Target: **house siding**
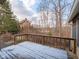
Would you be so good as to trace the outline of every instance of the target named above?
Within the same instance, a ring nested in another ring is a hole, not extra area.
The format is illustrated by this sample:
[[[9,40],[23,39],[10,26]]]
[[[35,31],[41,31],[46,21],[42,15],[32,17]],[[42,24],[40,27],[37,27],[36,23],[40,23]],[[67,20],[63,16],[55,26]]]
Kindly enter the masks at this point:
[[[77,43],[77,54],[79,58],[79,0],[74,0],[74,4],[72,9],[71,12],[69,19],[70,20],[68,21],[73,23],[72,26],[72,37],[76,39]]]
[[[72,29],[72,37],[76,39],[77,43],[77,55],[79,59],[79,13],[76,18],[73,20]]]
[[[79,48],[79,18],[76,22],[76,34],[77,44]]]
[[[72,37],[76,39],[77,41],[77,45],[79,48],[79,14],[76,14],[78,15],[74,18],[72,22],[73,22],[72,27]]]
[[[72,37],[76,39],[76,22],[73,22],[72,29]]]

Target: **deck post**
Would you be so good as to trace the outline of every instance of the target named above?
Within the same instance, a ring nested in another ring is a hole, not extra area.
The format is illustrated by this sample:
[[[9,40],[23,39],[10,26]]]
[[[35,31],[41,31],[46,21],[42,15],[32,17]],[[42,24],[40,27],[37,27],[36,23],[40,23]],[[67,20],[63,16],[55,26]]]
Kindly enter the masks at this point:
[[[14,34],[14,46],[16,43],[16,36]]]
[[[77,48],[76,39],[74,39],[74,52],[76,55]]]

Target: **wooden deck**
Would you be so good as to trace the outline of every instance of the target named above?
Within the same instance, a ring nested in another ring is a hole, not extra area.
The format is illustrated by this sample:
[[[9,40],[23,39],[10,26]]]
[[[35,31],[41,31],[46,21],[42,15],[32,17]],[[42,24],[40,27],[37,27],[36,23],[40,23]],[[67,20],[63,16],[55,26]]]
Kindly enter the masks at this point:
[[[0,59],[68,59],[67,52],[63,50],[49,47],[47,46],[42,45],[30,42],[24,42],[16,45],[14,45],[1,49],[0,54]]]
[[[76,45],[77,47],[76,43],[76,39],[70,38],[56,37],[51,36],[47,35],[36,34],[28,33],[26,34],[16,34],[14,37],[14,44],[15,44],[25,41],[29,41],[37,43],[44,45],[45,45],[57,48],[67,50],[73,52],[75,55],[76,53]]]
[[[32,34],[17,34],[15,35],[14,36],[13,43],[14,45],[4,48],[1,49],[0,52],[0,59],[69,59],[67,58],[73,59],[77,59],[76,56],[76,39],[70,38],[55,37],[50,36],[46,35]],[[75,56],[76,57],[72,57],[72,55]],[[69,53],[66,52],[69,51]],[[3,44],[1,45],[3,46]],[[51,47],[48,47],[49,46]],[[72,54],[71,53],[72,51]]]

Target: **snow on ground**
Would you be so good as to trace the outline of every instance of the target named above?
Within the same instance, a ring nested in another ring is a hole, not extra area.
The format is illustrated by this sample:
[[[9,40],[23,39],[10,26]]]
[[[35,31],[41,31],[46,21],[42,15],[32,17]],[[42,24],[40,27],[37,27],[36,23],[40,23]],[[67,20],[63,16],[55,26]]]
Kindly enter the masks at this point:
[[[67,59],[68,57],[67,56],[67,52],[63,50],[59,49],[46,46],[38,44],[31,42],[23,42],[21,43],[20,43],[16,45],[14,45],[1,49],[0,54],[0,56],[3,56],[4,58],[4,59],[7,59],[5,57],[7,56],[5,56],[3,55],[3,51],[8,52],[13,55],[17,57],[17,59]],[[14,57],[13,56],[13,58],[14,58]],[[11,59],[11,58],[10,57],[10,59]]]

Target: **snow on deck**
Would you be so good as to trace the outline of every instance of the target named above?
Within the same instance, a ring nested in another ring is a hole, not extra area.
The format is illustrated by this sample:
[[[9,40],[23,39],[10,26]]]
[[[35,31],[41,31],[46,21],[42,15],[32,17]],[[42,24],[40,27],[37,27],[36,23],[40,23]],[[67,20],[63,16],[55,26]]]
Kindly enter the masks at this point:
[[[14,45],[1,49],[0,54],[0,59],[67,59],[67,52],[63,50],[50,47],[38,44],[31,42],[23,42],[21,43],[20,43],[16,45]]]

